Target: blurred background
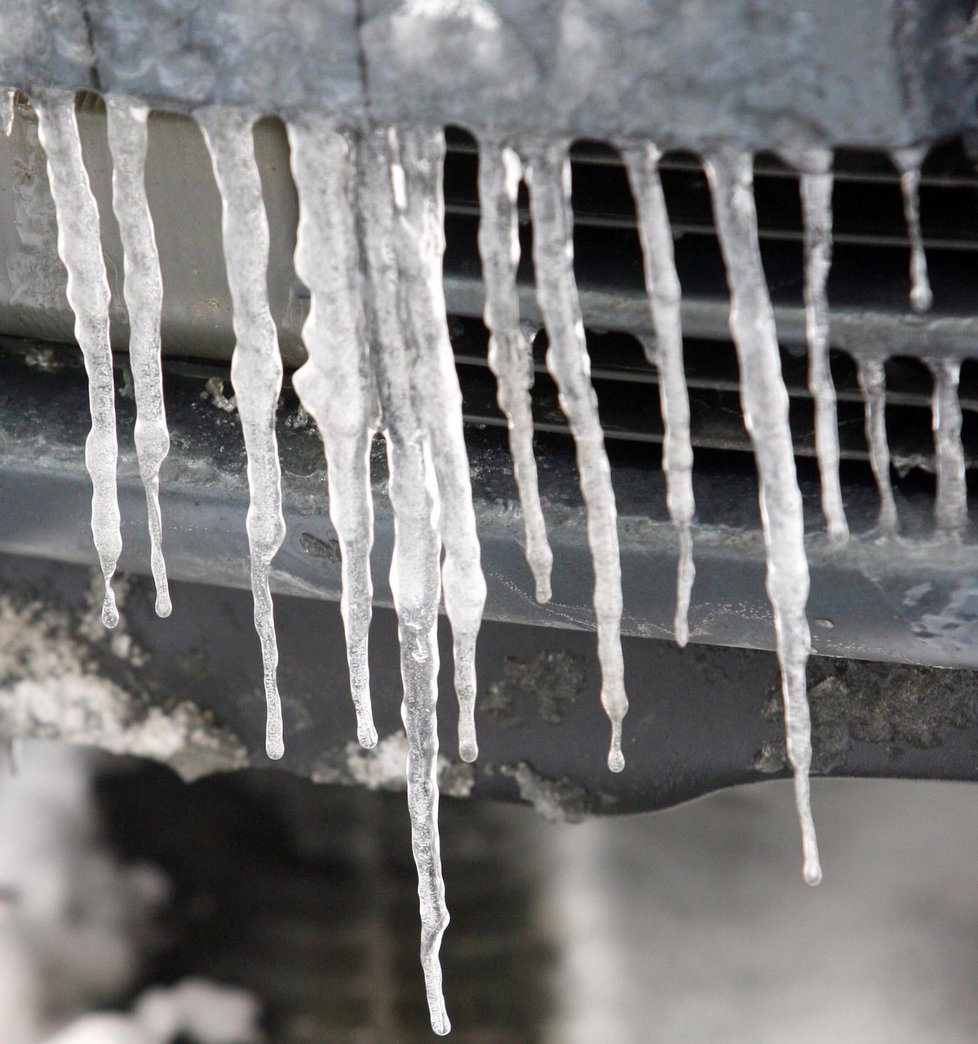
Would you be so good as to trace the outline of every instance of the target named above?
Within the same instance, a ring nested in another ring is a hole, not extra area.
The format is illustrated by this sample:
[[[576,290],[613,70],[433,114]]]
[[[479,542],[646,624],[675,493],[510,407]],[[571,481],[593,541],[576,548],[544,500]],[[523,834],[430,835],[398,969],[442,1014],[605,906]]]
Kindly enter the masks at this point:
[[[978,849],[974,789],[954,784],[816,780],[814,796],[826,879],[816,890],[803,884],[790,784],[771,783],[718,794],[668,812],[571,824],[546,822],[528,808],[443,799],[441,821],[447,892],[452,918],[442,951],[454,1040],[470,1042],[966,1042],[978,1040],[978,900],[973,869]],[[323,786],[277,771],[244,771],[184,784],[168,768],[34,740],[24,745],[0,782],[0,984],[4,1040],[224,1042],[373,1042],[430,1040],[418,952],[417,892],[403,795]],[[127,1012],[107,1020],[77,1019],[88,1011]]]

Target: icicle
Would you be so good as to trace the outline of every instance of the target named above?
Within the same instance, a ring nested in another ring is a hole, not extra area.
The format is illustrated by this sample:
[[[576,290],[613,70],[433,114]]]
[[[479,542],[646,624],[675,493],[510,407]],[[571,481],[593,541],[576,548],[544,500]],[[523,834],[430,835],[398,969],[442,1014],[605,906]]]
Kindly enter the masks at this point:
[[[204,133],[222,200],[222,233],[228,283],[231,295],[236,343],[232,358],[231,375],[245,439],[250,502],[247,519],[256,628],[261,641],[267,710],[266,749],[269,758],[279,759],[284,752],[280,698],[276,678],[278,654],[269,581],[270,563],[284,539],[285,525],[282,510],[281,476],[275,430],[275,414],[282,381],[283,367],[267,295],[269,232],[253,145],[253,115],[221,107],[205,107],[194,113]]]
[[[660,151],[651,143],[639,148],[625,148],[622,152],[636,205],[640,238],[642,243],[646,289],[656,338],[655,349],[647,342],[643,345],[650,362],[658,368],[660,403],[664,426],[663,466],[666,482],[668,510],[679,536],[679,555],[677,571],[677,596],[674,627],[677,644],[682,648],[688,642],[688,611],[695,574],[691,528],[695,507],[692,479],[693,453],[690,437],[690,410],[684,367],[681,314],[681,289],[675,265],[671,227],[658,169]]]
[[[553,559],[540,500],[536,465],[533,449],[533,425],[531,391],[534,381],[532,342],[522,328],[516,279],[520,256],[516,202],[523,167],[515,151],[494,138],[483,138],[479,144],[479,187],[480,211],[479,244],[485,288],[484,320],[490,332],[488,363],[497,380],[497,398],[508,424],[510,450],[522,509],[527,560],[535,581],[537,602],[546,603],[551,599],[551,575]]]
[[[0,127],[5,137],[9,138],[12,132],[15,118],[15,109],[16,91],[12,89],[4,88],[0,90]]]
[[[810,634],[805,612],[809,586],[802,501],[797,479],[788,415],[789,401],[781,373],[777,334],[760,253],[753,189],[752,156],[740,151],[718,151],[707,156],[705,164],[712,191],[716,224],[731,293],[730,329],[738,353],[742,408],[755,453],[759,475],[761,516],[767,549],[767,590],[774,614],[777,650],[782,676],[787,754],[794,770],[796,804],[802,832],[804,879],[814,885],[822,878],[811,808],[809,777],[811,757],[811,733],[805,669],[810,648]]]
[[[112,358],[109,336],[109,288],[101,249],[99,215],[82,156],[73,93],[65,90],[38,91],[33,100],[38,117],[38,137],[47,157],[47,171],[58,220],[58,253],[67,271],[67,298],[75,316],[74,332],[84,357],[88,379],[92,426],[86,442],[86,464],[93,484],[92,531],[106,587],[101,618],[108,628],[118,624],[118,612],[111,582],[122,547],[116,480],[117,447]]]
[[[478,754],[474,714],[476,694],[475,648],[486,598],[463,427],[461,394],[447,322],[443,283],[444,225],[443,173],[445,142],[441,128],[390,129],[388,137],[394,205],[397,213],[395,247],[404,285],[403,301],[406,323],[407,363],[418,416],[428,438],[440,496],[439,528],[445,551],[442,575],[446,611],[453,633],[455,687],[459,708],[459,754],[463,761],[473,762]]]
[[[141,476],[146,492],[151,550],[151,565],[156,587],[156,613],[163,618],[172,612],[162,547],[162,527],[159,499],[159,470],[169,451],[170,441],[166,423],[162,380],[160,327],[162,303],[162,280],[153,224],[145,189],[148,107],[132,100],[110,96],[106,98],[108,139],[113,161],[113,202],[124,250],[124,294],[130,321],[130,356],[137,412],[134,435]]]
[[[547,366],[557,385],[560,403],[574,436],[580,480],[587,516],[588,538],[594,565],[594,600],[602,678],[601,699],[613,727],[607,764],[616,773],[625,767],[621,744],[622,722],[628,708],[620,634],[622,599],[616,504],[595,393],[590,381],[590,366],[573,266],[573,219],[571,207],[571,170],[566,142],[526,142],[520,149],[525,164],[534,232],[533,249],[537,296],[548,336]]]
[[[830,319],[826,288],[832,253],[832,203],[833,181],[831,151],[822,149],[808,149],[794,159],[801,170],[800,189],[804,225],[805,279],[804,289],[806,328],[809,356],[808,385],[815,404],[815,442],[820,478],[822,507],[830,540],[836,543],[845,543],[850,537],[842,498],[839,471],[840,457],[835,389],[830,367],[829,340]]]
[[[299,220],[295,262],[296,272],[310,290],[311,306],[302,334],[310,358],[293,376],[293,385],[321,433],[328,463],[329,512],[339,541],[342,559],[341,610],[345,628],[352,697],[357,716],[359,740],[364,747],[373,747],[377,741],[371,706],[368,656],[368,634],[371,620],[373,588],[369,561],[373,540],[373,510],[370,477],[371,438],[381,425],[370,363],[360,286],[360,262],[353,206],[354,170],[348,143],[327,118],[312,115],[288,124],[292,170],[299,195]]]
[[[933,297],[929,282],[927,264],[920,223],[919,192],[922,165],[927,153],[927,147],[911,147],[897,150],[891,153],[892,160],[900,173],[900,183],[911,248],[911,262],[910,266],[911,282],[910,303],[915,312],[926,312],[932,307]]]
[[[934,380],[932,410],[937,480],[937,493],[935,516],[938,528],[945,536],[958,540],[967,525],[968,515],[965,459],[961,437],[962,417],[958,391],[961,363],[954,359],[937,359],[928,361]]]
[[[382,411],[389,466],[389,493],[395,521],[395,545],[390,580],[399,626],[401,671],[403,684],[402,716],[408,741],[407,786],[414,855],[418,873],[422,929],[421,956],[432,1028],[441,1036],[451,1030],[443,996],[439,949],[449,918],[445,900],[439,848],[437,764],[437,676],[438,672],[437,615],[440,592],[439,561],[441,546],[437,525],[439,498],[431,453],[412,388],[405,332],[408,324],[406,297],[418,291],[390,262],[395,255],[399,221],[392,196],[395,179],[386,131],[375,131],[363,140],[358,155],[359,214],[363,226],[368,330]]]
[[[865,356],[856,356],[857,372],[859,384],[864,396],[865,408],[865,431],[870,453],[871,466],[876,480],[880,502],[878,527],[883,536],[893,536],[897,530],[897,511],[890,478],[890,456],[887,437],[885,415],[886,391],[884,363],[880,360]]]

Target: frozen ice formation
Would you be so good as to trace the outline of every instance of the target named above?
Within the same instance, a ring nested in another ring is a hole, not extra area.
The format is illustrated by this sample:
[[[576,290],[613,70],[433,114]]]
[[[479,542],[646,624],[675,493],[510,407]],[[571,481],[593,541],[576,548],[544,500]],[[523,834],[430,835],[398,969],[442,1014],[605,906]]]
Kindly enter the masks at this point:
[[[247,521],[255,624],[261,643],[267,712],[266,749],[269,758],[280,759],[284,752],[281,702],[277,684],[278,653],[269,580],[271,561],[285,538],[285,524],[282,512],[281,474],[275,429],[275,417],[283,373],[276,328],[268,305],[267,278],[269,232],[253,141],[254,114],[226,108],[208,107],[195,112],[208,146],[222,202],[222,232],[236,343],[230,366],[247,452],[247,471],[250,499]]]
[[[582,493],[587,517],[587,530],[594,568],[594,601],[602,679],[601,700],[612,726],[608,765],[615,773],[625,768],[622,750],[622,721],[628,710],[620,632],[623,606],[615,498],[596,396],[590,380],[590,366],[573,265],[573,226],[570,161],[567,142],[527,141],[517,147],[526,167],[534,232],[533,253],[537,297],[548,336],[546,364],[557,385],[559,399],[574,439]]]
[[[488,363],[497,380],[498,402],[508,422],[509,444],[523,515],[526,558],[534,577],[537,601],[544,604],[551,599],[551,575],[553,559],[541,505],[533,446],[533,424],[531,394],[534,378],[532,345],[521,325],[517,273],[521,254],[517,215],[517,195],[523,167],[516,150],[500,140],[484,136],[479,146],[479,187],[480,209],[479,244],[485,290],[485,324],[490,332]]]
[[[421,913],[421,955],[432,1025],[439,1035],[449,1031],[438,952],[449,919],[438,849],[437,616],[442,599],[452,630],[461,758],[475,760],[475,654],[486,594],[443,281],[445,137],[439,126],[346,128],[325,114],[303,113],[287,120],[291,167],[300,205],[294,268],[311,295],[303,336],[308,358],[293,376],[295,391],[320,432],[327,464],[328,508],[343,558],[341,604],[358,737],[364,748],[376,745],[367,657],[373,595],[370,559],[375,535],[369,453],[375,436],[385,439],[395,536],[390,581],[399,627],[409,807]],[[592,561],[602,703],[611,722],[610,770],[623,769],[622,724],[627,709],[621,636],[623,606],[616,503],[575,278],[569,141],[508,138],[487,130],[479,136],[479,238],[489,350],[521,504],[525,552],[538,602],[550,600],[553,565],[533,449],[533,351],[520,311],[517,194],[523,180],[529,195],[536,297],[548,341],[546,361],[574,439]],[[806,881],[822,877],[809,796],[811,733],[805,674],[811,642],[806,614],[809,580],[802,510],[772,305],[761,260],[750,153],[719,146],[704,158],[730,293],[730,328],[739,361],[742,410],[756,458],[770,600],[782,680],[788,757],[793,768]],[[285,535],[275,418],[284,372],[267,292],[269,230],[252,136],[256,113],[210,105],[193,113],[205,136],[222,202],[223,245],[236,341],[230,369],[247,451],[250,502],[247,517],[256,626],[263,656],[269,757],[285,752],[269,569]],[[118,619],[111,581],[121,549],[108,283],[100,244],[99,215],[83,161],[72,93],[51,88],[33,94],[59,226],[58,245],[89,381],[92,424],[85,455],[93,486],[92,531],[105,585],[103,620],[112,627]],[[124,293],[130,321],[129,356],[137,408],[135,443],[146,494],[158,614],[170,614],[159,502],[160,468],[169,450],[161,367],[162,278],[145,183],[148,107],[138,99],[106,97],[115,211],[124,249]],[[653,338],[643,345],[658,374],[667,508],[679,542],[674,628],[680,646],[688,641],[695,512],[690,405],[683,354],[682,297],[656,145],[632,141],[619,144],[635,202]],[[832,154],[806,147],[785,154],[799,172],[804,232],[804,295],[810,390],[815,404],[815,441],[826,530],[832,546],[850,538],[840,484],[836,395],[831,373],[828,280],[832,250]],[[926,360],[934,378],[933,425],[937,484],[935,527],[946,540],[959,540],[968,523],[957,360],[937,355]],[[871,462],[879,490],[881,536],[898,531],[885,422],[886,388],[884,359],[869,351],[856,357]],[[919,312],[932,304],[919,218],[920,148],[895,151],[911,245],[911,304]],[[9,132],[15,94],[0,91],[0,127]]]
[[[781,670],[787,753],[794,772],[796,803],[802,834],[804,879],[814,885],[822,878],[810,800],[811,729],[805,669],[810,648],[810,632],[805,614],[809,585],[801,493],[797,481],[788,412],[789,402],[782,376],[774,317],[760,255],[753,189],[753,159],[750,154],[730,149],[714,152],[704,159],[711,186],[717,230],[726,266],[731,298],[730,327],[740,366],[741,400],[745,424],[752,440],[758,470],[762,522],[767,552],[767,590],[774,614],[776,645]]]
[[[75,335],[84,357],[88,379],[92,426],[86,444],[86,463],[93,485],[91,528],[106,587],[102,615],[105,626],[115,627],[119,620],[111,582],[122,548],[116,481],[117,448],[114,377],[109,332],[109,287],[102,253],[98,210],[82,155],[73,92],[55,89],[34,93],[33,103],[38,116],[38,136],[47,157],[48,176],[58,218],[58,252],[67,271],[67,297],[75,316]]]
[[[655,347],[645,346],[647,356],[658,369],[660,402],[664,428],[663,451],[663,470],[666,478],[667,506],[679,537],[679,556],[677,570],[677,593],[674,628],[677,643],[682,647],[689,641],[688,613],[695,573],[691,527],[695,512],[692,478],[693,458],[690,430],[690,408],[685,376],[681,316],[681,290],[673,252],[672,231],[658,169],[660,154],[656,146],[650,143],[640,147],[627,147],[622,151],[636,204],[639,233],[643,250],[645,282],[655,336]]]
[[[153,224],[145,189],[148,107],[129,99],[111,96],[106,99],[108,140],[113,162],[113,205],[123,242],[124,256],[124,294],[130,318],[130,358],[137,409],[134,437],[142,480],[146,491],[151,547],[151,567],[157,590],[156,611],[160,617],[170,616],[171,606],[162,547],[162,524],[159,500],[159,469],[169,450],[169,437],[165,416],[161,361],[161,340],[162,280]]]
[[[830,365],[830,325],[827,286],[832,250],[832,201],[833,181],[831,152],[823,149],[806,149],[796,155],[794,163],[801,168],[800,189],[804,227],[805,278],[804,289],[806,332],[809,357],[808,385],[815,403],[815,440],[821,487],[822,507],[830,540],[842,544],[850,538],[842,497],[839,470],[840,455],[835,390]]]

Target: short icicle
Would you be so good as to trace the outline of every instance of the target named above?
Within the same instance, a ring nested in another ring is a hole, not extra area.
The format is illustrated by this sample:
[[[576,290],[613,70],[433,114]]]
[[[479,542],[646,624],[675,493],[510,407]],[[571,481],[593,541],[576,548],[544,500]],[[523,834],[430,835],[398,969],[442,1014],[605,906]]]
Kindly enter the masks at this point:
[[[370,478],[370,452],[373,435],[381,426],[369,354],[360,284],[360,259],[354,207],[354,162],[348,141],[326,116],[308,115],[288,122],[291,164],[299,199],[299,218],[295,262],[296,272],[310,290],[311,307],[302,332],[309,359],[293,376],[293,386],[320,431],[328,464],[329,513],[339,542],[342,561],[341,611],[345,629],[352,698],[357,716],[359,742],[367,749],[378,742],[371,707],[368,653],[373,591],[370,562],[373,539],[373,508]]]
[[[850,538],[842,497],[839,470],[840,456],[836,396],[830,365],[830,323],[827,288],[832,252],[832,204],[833,182],[831,151],[824,149],[807,149],[797,155],[794,162],[800,169],[800,190],[804,227],[804,290],[806,333],[808,349],[808,386],[815,404],[815,442],[820,478],[822,508],[830,541],[840,545]]]
[[[959,540],[967,526],[968,518],[965,458],[961,436],[962,416],[958,392],[961,364],[956,358],[928,360],[934,381],[932,410],[937,480],[937,493],[935,509],[935,521],[941,534],[951,540]]]
[[[760,253],[753,188],[753,160],[749,153],[723,149],[706,156],[705,165],[713,197],[715,219],[731,294],[730,327],[739,360],[742,410],[753,445],[759,476],[761,516],[767,551],[767,589],[774,615],[777,651],[781,669],[787,753],[794,772],[796,805],[802,833],[804,880],[816,885],[822,878],[810,799],[811,729],[805,670],[810,649],[810,633],[805,613],[809,587],[809,572],[804,540],[803,505],[797,479],[788,415],[789,401],[781,373],[779,350],[773,312]]]
[[[440,496],[439,529],[445,552],[442,573],[445,607],[453,633],[454,681],[459,709],[459,755],[464,762],[475,761],[478,753],[475,722],[476,683],[475,652],[487,591],[482,569],[462,415],[462,399],[448,328],[443,282],[444,228],[443,174],[445,142],[441,127],[390,128],[388,135],[395,214],[395,246],[402,279],[408,368],[418,417],[427,436]]]
[[[540,498],[536,463],[533,448],[533,425],[531,391],[534,381],[532,344],[520,321],[520,308],[516,277],[521,255],[517,219],[517,194],[523,166],[515,150],[496,139],[485,137],[479,141],[479,187],[480,209],[479,244],[485,290],[484,321],[490,332],[488,363],[497,381],[497,399],[508,425],[509,444],[523,516],[526,559],[534,578],[536,598],[541,604],[550,601],[553,555],[548,539]]]
[[[156,613],[161,617],[168,617],[172,609],[162,548],[162,525],[159,499],[160,469],[170,447],[164,404],[161,362],[162,279],[154,229],[145,188],[148,107],[138,102],[110,95],[106,97],[108,138],[113,164],[113,204],[124,249],[124,295],[130,320],[130,358],[137,412],[134,433],[139,468],[146,495],[151,546],[151,566],[156,588]]]
[[[677,644],[682,647],[688,643],[688,612],[695,574],[691,527],[695,512],[692,477],[693,455],[690,432],[690,410],[684,365],[681,314],[681,288],[675,264],[671,226],[658,169],[660,153],[655,145],[649,143],[643,146],[623,148],[622,152],[637,210],[639,233],[642,245],[647,294],[655,335],[655,345],[644,342],[646,354],[658,370],[660,403],[664,427],[663,458],[668,510],[679,537],[679,556],[677,570],[677,596],[674,627]]]
[[[856,356],[858,381],[864,397],[865,429],[870,455],[870,461],[876,482],[880,503],[878,526],[881,535],[887,537],[895,535],[898,525],[897,511],[890,475],[890,455],[885,421],[886,391],[885,367],[883,361],[869,356]]]
[[[0,129],[5,137],[10,137],[14,126],[15,112],[16,91],[8,88],[0,88]]]
[[[518,149],[526,166],[533,230],[533,250],[537,297],[548,335],[547,366],[558,387],[559,400],[574,437],[581,488],[586,508],[588,537],[594,568],[594,601],[602,679],[601,701],[611,722],[612,733],[607,765],[614,773],[623,770],[622,723],[628,709],[621,638],[622,594],[616,503],[595,392],[590,380],[590,364],[574,271],[570,163],[567,142],[526,141]]]
[[[227,276],[231,297],[236,341],[231,364],[231,376],[245,440],[250,501],[247,519],[255,625],[261,642],[267,711],[266,728],[266,753],[275,760],[284,754],[281,703],[277,683],[278,653],[269,580],[271,562],[286,535],[282,507],[281,476],[275,429],[275,416],[283,372],[276,328],[269,309],[267,287],[269,232],[253,141],[254,114],[216,106],[198,109],[195,114],[206,140],[222,202],[222,233]]]
[[[451,1029],[443,995],[439,950],[449,919],[445,900],[438,825],[437,734],[438,665],[437,622],[440,587],[439,493],[425,428],[416,410],[405,338],[407,324],[405,296],[416,288],[406,285],[396,265],[392,265],[398,233],[392,181],[393,170],[387,132],[379,129],[364,136],[358,149],[358,209],[364,253],[368,333],[382,411],[389,466],[389,494],[395,520],[395,546],[389,579],[398,618],[403,691],[402,716],[408,741],[407,786],[413,850],[418,876],[421,923],[421,960],[432,1027],[436,1034],[446,1035]]]
[[[111,582],[122,547],[116,480],[117,446],[113,365],[109,334],[109,311],[110,293],[101,247],[98,209],[82,156],[73,92],[58,89],[37,92],[32,100],[38,116],[38,137],[47,157],[47,170],[58,221],[57,249],[67,272],[67,297],[75,317],[74,333],[84,357],[88,381],[92,426],[86,442],[86,463],[93,485],[91,528],[105,584],[102,620],[110,628],[118,624],[118,612]]]
[[[922,165],[927,153],[927,147],[909,147],[892,151],[891,157],[900,174],[900,184],[911,249],[910,273],[911,277],[910,303],[915,312],[926,312],[932,307],[933,297],[929,281],[927,263],[920,222],[919,191]]]

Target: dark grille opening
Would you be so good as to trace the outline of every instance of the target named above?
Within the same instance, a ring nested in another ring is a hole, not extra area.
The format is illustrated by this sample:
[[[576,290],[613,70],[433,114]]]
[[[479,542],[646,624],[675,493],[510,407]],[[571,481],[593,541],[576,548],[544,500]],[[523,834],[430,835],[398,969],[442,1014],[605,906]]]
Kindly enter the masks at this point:
[[[898,174],[887,155],[844,150],[837,153],[834,198],[835,247],[829,293],[832,308],[914,318],[909,306],[909,247]],[[572,148],[576,272],[582,295],[595,289],[644,296],[640,247],[627,177],[614,148],[583,141]],[[973,312],[978,241],[978,175],[957,142],[933,150],[922,175],[921,216],[937,315],[969,315]],[[655,374],[627,317],[617,329],[587,332],[593,379],[609,443],[661,443],[662,428]],[[740,409],[736,353],[721,333],[714,339],[686,335],[685,352],[697,468],[704,457],[738,471],[754,470]],[[688,153],[671,153],[662,158],[662,178],[673,227],[677,264],[686,299],[728,303],[727,286],[714,226],[708,184],[699,159]],[[925,363],[903,355],[887,360],[887,423],[895,486],[908,495],[933,494],[932,377]],[[756,159],[755,185],[763,259],[774,304],[800,307],[803,281],[802,228],[797,176],[776,157],[763,154]],[[473,140],[462,132],[452,130],[446,167],[447,274],[479,280],[478,247],[477,151]],[[832,367],[838,395],[839,435],[846,482],[873,486],[864,429],[863,402],[852,357],[833,350]],[[458,319],[454,336],[467,420],[474,424],[503,424],[495,402],[495,382],[486,369],[486,331],[477,319]],[[804,472],[814,456],[813,405],[807,389],[805,348],[799,344],[782,344],[782,366],[791,401],[791,422],[796,455]],[[554,389],[543,363],[547,337],[541,333],[536,340],[535,420],[539,432],[567,433]],[[978,462],[978,362],[968,362],[962,368],[963,439],[969,468]],[[532,237],[525,188],[520,186],[521,282],[532,286]],[[659,467],[658,450],[648,454],[648,467]]]

